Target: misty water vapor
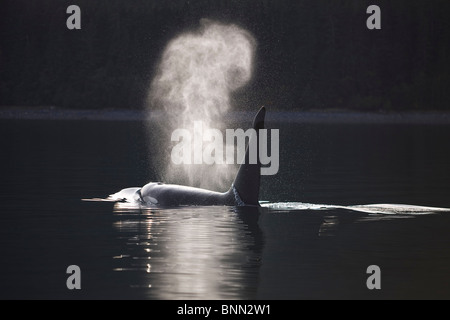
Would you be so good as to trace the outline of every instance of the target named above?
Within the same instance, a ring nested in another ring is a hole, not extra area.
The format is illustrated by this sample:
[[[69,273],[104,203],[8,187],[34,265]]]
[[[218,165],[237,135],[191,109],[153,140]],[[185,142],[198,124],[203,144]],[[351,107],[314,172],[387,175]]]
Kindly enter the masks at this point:
[[[249,32],[233,24],[226,25],[203,19],[199,31],[183,33],[169,42],[163,53],[149,91],[150,108],[163,110],[167,118],[159,129],[163,132],[164,141],[158,142],[169,148],[159,155],[166,160],[161,159],[159,163],[165,163],[164,167],[158,168],[166,181],[176,183],[186,183],[197,187],[221,188],[228,186],[236,172],[236,168],[231,165],[220,164],[208,165],[203,164],[185,165],[175,165],[170,160],[170,133],[179,128],[190,130],[194,134],[194,122],[202,121],[203,130],[210,128],[225,129],[222,120],[225,113],[231,109],[231,98],[232,92],[248,83],[252,75],[254,52],[256,42]]]

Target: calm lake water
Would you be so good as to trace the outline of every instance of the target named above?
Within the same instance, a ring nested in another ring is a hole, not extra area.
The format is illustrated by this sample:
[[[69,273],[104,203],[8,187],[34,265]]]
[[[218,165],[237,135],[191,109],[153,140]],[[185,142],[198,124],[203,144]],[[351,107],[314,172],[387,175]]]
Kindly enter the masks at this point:
[[[280,171],[276,176],[263,176],[260,199],[270,202],[260,209],[225,207],[190,207],[136,211],[114,207],[112,203],[82,202],[83,198],[104,197],[126,187],[143,185],[159,176],[150,164],[152,159],[145,137],[145,123],[137,121],[0,120],[1,175],[0,212],[0,299],[342,299],[373,299],[450,298],[450,212],[400,213],[385,214],[359,212],[342,207],[320,210],[307,204],[339,205],[384,204],[403,204],[450,208],[450,125],[388,124],[318,124],[270,123],[271,128],[280,128]],[[381,270],[381,290],[368,290],[366,268],[377,264]],[[78,265],[81,269],[81,290],[67,290],[68,265]]]

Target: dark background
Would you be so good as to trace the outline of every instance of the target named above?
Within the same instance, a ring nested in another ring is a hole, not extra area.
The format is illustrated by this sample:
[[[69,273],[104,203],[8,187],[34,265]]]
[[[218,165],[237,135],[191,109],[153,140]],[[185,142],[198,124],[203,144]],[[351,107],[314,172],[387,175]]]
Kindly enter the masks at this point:
[[[374,110],[450,110],[450,24],[449,20],[450,4],[449,0],[341,1],[308,0],[284,1],[274,0],[248,1],[236,0],[216,1],[204,0],[196,1],[176,0],[154,1],[97,0],[81,1],[42,0],[36,1],[14,0],[0,0],[0,106],[55,106],[65,108],[119,108],[142,109],[145,104],[148,88],[160,55],[168,41],[179,33],[196,29],[201,18],[208,18],[227,23],[235,23],[250,31],[258,41],[255,72],[252,82],[234,95],[234,105],[240,110],[264,104],[275,110],[335,109]],[[81,7],[81,30],[70,30],[66,28],[67,8],[71,3]],[[375,4],[381,7],[381,30],[367,30],[367,6]]]

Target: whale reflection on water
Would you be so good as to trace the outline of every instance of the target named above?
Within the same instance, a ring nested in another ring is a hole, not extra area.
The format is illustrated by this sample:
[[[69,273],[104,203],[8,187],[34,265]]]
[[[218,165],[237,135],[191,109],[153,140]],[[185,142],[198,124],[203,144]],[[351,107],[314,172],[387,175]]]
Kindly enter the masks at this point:
[[[115,271],[123,275],[123,281],[133,281],[127,284],[137,290],[143,290],[148,298],[165,299],[234,299],[256,297],[256,288],[258,273],[262,252],[262,233],[258,226],[259,208],[238,208],[222,206],[204,207],[153,208],[137,210],[126,206],[122,203],[116,203],[115,214],[118,220],[113,223],[123,243],[122,251],[115,256]]]

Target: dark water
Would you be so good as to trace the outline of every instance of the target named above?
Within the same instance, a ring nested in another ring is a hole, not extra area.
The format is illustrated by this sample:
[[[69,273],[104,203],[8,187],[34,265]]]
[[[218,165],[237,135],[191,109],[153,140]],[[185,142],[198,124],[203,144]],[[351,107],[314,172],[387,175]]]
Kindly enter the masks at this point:
[[[190,207],[175,209],[155,209],[139,212],[131,210],[115,210],[110,203],[82,202],[82,198],[103,197],[129,186],[140,186],[157,178],[144,137],[144,124],[140,122],[86,121],[2,120],[0,124],[1,171],[0,216],[0,299],[40,298],[203,299],[305,299],[359,299],[450,298],[450,213],[416,214],[372,214],[344,209],[308,210],[297,203],[340,205],[395,203],[450,208],[450,158],[449,147],[450,127],[445,125],[319,124],[270,124],[280,129],[280,170],[278,175],[262,177],[261,199],[272,203],[289,202],[278,209],[241,209],[225,207]],[[68,265],[78,265],[81,269],[81,290],[68,290],[66,285]],[[381,290],[369,290],[366,286],[368,265],[378,265],[381,270]]]

